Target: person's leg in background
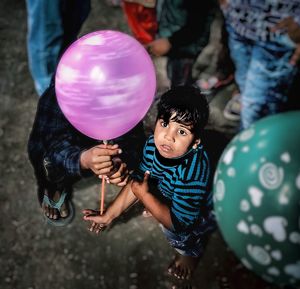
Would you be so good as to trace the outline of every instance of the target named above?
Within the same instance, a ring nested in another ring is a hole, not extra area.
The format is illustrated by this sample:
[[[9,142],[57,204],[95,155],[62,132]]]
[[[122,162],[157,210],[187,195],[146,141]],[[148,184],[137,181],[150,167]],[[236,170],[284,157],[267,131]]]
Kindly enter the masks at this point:
[[[77,39],[78,35],[83,24],[87,18],[90,12],[91,8],[91,0],[63,0],[62,9],[62,17],[64,33],[62,47],[60,53],[61,55],[69,45]]]
[[[195,58],[186,58],[168,57],[167,64],[167,75],[171,82],[171,86],[185,85],[189,85],[193,84],[194,80],[192,77],[192,68],[195,62]]]
[[[288,98],[288,94],[293,82],[295,76],[297,72],[297,67],[290,64],[289,61],[293,53],[293,49],[288,49],[285,47],[264,42],[256,42],[253,48],[251,60],[248,71],[245,85],[242,91],[242,100],[241,123],[243,129],[248,128],[252,123],[265,116],[274,114],[282,111],[286,109],[286,105]]]
[[[38,0],[40,1],[32,0],[26,0],[28,20],[28,34],[27,38],[29,66],[34,82],[36,90],[39,96],[45,91],[49,84],[53,73],[57,64],[58,56],[62,47],[63,35],[63,29],[61,13],[61,0]]]
[[[227,33],[224,17],[222,13],[220,13],[220,24],[221,32],[220,39],[218,45],[219,46],[218,51],[216,62],[216,67],[215,71],[213,75],[206,79],[200,79],[196,82],[202,91],[209,94],[214,93],[218,90],[230,84],[234,81],[234,70],[235,70],[233,62],[230,56],[230,53],[228,45],[228,31]]]
[[[224,117],[228,119],[237,121],[240,120],[241,102],[241,96],[245,87],[248,70],[250,64],[252,51],[252,42],[240,36],[236,33],[227,25],[228,33],[228,44],[230,55],[235,67],[235,81],[239,89],[239,92],[233,94],[233,97],[229,100],[224,109]]]
[[[27,40],[29,65],[31,74],[33,78],[36,90],[39,96],[43,93],[48,86],[55,70],[61,53],[71,42],[75,40],[82,24],[89,14],[90,6],[90,0],[78,0],[74,1],[66,0],[37,0],[26,0],[28,20],[28,33]]]

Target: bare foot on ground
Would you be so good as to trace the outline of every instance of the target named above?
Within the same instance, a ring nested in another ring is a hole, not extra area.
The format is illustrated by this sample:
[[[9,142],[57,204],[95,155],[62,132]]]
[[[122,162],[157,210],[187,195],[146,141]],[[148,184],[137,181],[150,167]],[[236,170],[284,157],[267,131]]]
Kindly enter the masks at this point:
[[[189,280],[191,278],[194,271],[198,264],[200,258],[198,257],[185,256],[177,254],[176,255],[176,256],[169,266],[168,269],[168,273],[173,276],[174,276],[179,279]]]

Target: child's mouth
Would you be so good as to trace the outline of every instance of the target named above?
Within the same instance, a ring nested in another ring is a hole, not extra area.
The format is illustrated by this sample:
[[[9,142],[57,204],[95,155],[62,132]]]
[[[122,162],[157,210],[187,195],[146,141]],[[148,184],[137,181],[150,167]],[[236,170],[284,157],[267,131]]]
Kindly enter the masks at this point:
[[[167,145],[163,144],[164,145],[160,145],[161,150],[164,152],[166,152],[166,153],[171,151],[171,147]]]

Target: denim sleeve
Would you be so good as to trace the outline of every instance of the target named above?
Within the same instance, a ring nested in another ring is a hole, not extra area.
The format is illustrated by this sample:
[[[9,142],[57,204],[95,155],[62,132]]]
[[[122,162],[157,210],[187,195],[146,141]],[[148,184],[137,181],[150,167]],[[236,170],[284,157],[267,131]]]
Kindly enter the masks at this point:
[[[66,178],[75,177],[83,177],[89,175],[82,170],[81,171],[80,162],[80,155],[83,149],[79,146],[75,145],[74,144],[71,137],[65,134],[58,138],[57,138],[51,142],[44,156],[43,162],[47,177],[50,181],[58,183],[59,182],[64,182]]]

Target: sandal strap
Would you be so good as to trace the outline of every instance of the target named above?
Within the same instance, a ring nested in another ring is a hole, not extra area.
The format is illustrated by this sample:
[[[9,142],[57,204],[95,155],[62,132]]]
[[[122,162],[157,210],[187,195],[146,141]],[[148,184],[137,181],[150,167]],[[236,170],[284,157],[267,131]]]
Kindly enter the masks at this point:
[[[53,208],[60,210],[61,207],[65,201],[66,195],[67,197],[67,192],[64,190],[61,194],[61,195],[58,201],[56,202],[48,197],[47,195],[44,195],[43,199],[43,203],[45,203]]]

